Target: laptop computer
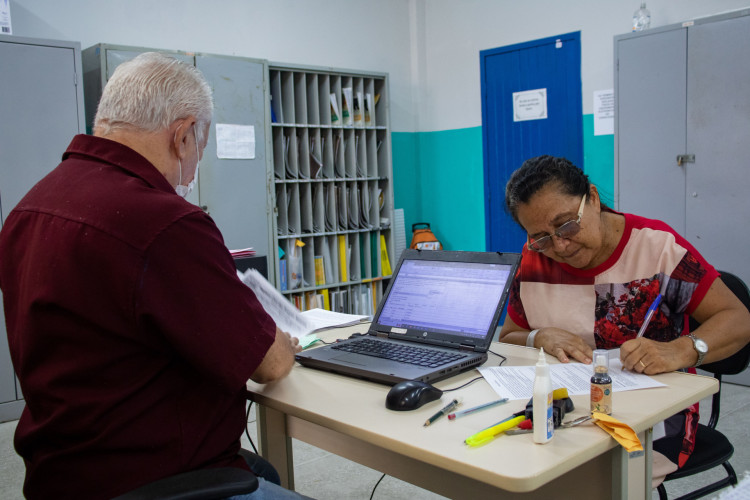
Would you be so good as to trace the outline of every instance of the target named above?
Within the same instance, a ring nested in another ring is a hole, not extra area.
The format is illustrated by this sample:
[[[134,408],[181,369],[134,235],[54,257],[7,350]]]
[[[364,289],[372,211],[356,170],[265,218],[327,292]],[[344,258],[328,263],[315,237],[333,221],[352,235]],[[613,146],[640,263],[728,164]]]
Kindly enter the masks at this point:
[[[363,335],[299,353],[295,359],[304,366],[391,385],[404,380],[438,381],[480,365],[486,361],[489,347],[508,297],[509,289],[520,259],[520,254],[508,253],[446,251],[425,251],[405,249],[400,259],[367,333]],[[417,359],[407,359],[412,348],[425,352]],[[375,353],[365,354],[360,350],[363,343],[375,349]]]

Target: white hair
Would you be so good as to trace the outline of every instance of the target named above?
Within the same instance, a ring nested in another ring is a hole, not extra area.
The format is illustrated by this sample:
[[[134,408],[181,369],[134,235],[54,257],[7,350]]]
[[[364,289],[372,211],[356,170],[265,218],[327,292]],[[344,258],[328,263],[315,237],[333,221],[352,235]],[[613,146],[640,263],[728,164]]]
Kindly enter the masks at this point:
[[[192,116],[197,118],[196,137],[202,142],[204,131],[211,122],[213,109],[212,90],[199,70],[172,57],[157,52],[147,52],[119,65],[106,85],[99,102],[93,128],[105,136],[114,130],[132,128],[145,131],[154,132],[165,129],[176,120]]]

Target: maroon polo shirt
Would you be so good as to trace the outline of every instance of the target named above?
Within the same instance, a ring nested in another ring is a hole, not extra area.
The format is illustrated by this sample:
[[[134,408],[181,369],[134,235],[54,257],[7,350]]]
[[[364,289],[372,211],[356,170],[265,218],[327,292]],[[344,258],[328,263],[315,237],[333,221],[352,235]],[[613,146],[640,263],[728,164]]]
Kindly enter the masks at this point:
[[[233,261],[213,220],[201,210],[178,196],[162,174],[142,156],[124,145],[102,138],[78,135],[72,141],[59,166],[38,183],[8,216],[0,234],[0,277],[11,356],[27,404],[17,427],[15,445],[27,468],[24,492],[28,498],[109,498],[159,478],[193,469],[220,466],[247,467],[237,453],[245,423],[245,382],[259,365],[275,338],[275,325],[252,293],[237,277]]]

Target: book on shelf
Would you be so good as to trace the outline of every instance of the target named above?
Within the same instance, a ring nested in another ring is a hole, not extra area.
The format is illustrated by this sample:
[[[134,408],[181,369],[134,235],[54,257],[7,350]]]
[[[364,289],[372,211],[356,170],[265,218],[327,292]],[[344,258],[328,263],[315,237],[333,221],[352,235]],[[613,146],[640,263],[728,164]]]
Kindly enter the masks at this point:
[[[352,111],[352,98],[353,96],[352,91],[352,87],[343,87],[342,90],[342,120],[344,126],[351,126],[352,124],[351,109]]]
[[[373,124],[371,111],[373,108],[373,97],[371,93],[366,93],[364,103],[364,120],[366,126],[372,126]]]
[[[381,251],[381,267],[383,276],[388,276],[392,275],[392,271],[388,254],[385,237],[384,235],[380,235]]]
[[[377,247],[378,243],[377,234],[373,232],[374,233],[370,233],[370,240],[371,250],[370,254],[371,260],[371,268],[373,277],[378,276],[378,262],[379,256]]]
[[[357,92],[353,99],[353,124],[356,126],[360,126],[363,124],[362,113],[362,106],[363,96],[361,92]]]
[[[324,259],[322,255],[314,257],[315,273],[315,282],[316,286],[326,285],[325,269],[324,266],[325,266]]]
[[[365,250],[365,236],[364,232],[359,234],[360,248],[360,273],[361,279],[365,279],[367,275],[366,271]]]
[[[331,93],[330,96],[331,120],[331,124],[334,126],[340,125],[340,119],[339,117],[340,115],[336,95],[335,93]]]
[[[342,289],[331,293],[331,310],[337,312],[346,313],[350,313],[349,299],[348,290]]]
[[[280,287],[281,291],[286,291],[288,287],[287,282],[287,262],[285,258],[279,259],[279,275]]]
[[[348,282],[347,269],[347,254],[346,235],[338,235],[339,266],[340,272],[340,282]]]

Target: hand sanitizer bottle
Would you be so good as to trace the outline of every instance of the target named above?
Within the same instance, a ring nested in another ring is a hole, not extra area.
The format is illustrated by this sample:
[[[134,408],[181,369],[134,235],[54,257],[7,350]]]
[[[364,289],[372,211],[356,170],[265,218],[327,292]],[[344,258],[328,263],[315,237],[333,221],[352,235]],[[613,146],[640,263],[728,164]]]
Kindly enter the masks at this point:
[[[533,439],[535,443],[544,444],[548,442],[552,439],[554,432],[553,403],[553,393],[550,375],[543,348],[540,351],[535,370],[535,376],[533,388]]]

